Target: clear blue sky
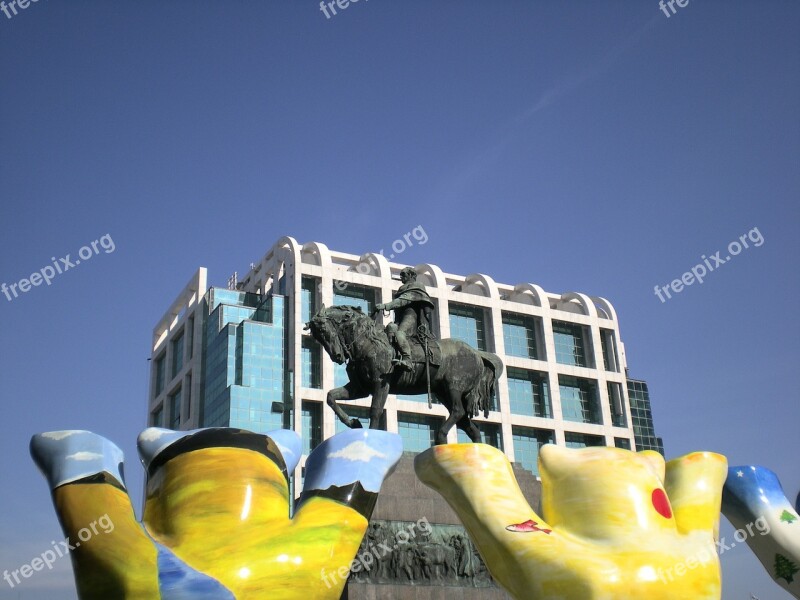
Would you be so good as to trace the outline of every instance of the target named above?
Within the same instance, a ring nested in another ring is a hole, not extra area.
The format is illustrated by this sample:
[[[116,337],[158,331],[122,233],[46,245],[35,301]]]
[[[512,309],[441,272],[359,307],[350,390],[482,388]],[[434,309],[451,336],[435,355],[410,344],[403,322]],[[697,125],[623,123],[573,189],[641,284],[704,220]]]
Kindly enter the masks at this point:
[[[47,549],[60,533],[45,483],[27,454],[31,433],[64,428],[91,429],[117,442],[127,454],[129,483],[138,507],[142,477],[134,438],[144,425],[151,327],[198,266],[209,267],[211,283],[221,286],[235,269],[242,273],[283,234],[355,253],[379,250],[420,224],[430,239],[403,254],[405,263],[432,262],[453,273],[486,272],[502,283],[534,282],[553,292],[580,291],[609,298],[617,307],[631,375],[649,381],[657,430],[670,458],[700,448],[724,453],[732,464],[762,464],[776,471],[792,499],[800,486],[797,387],[800,193],[800,4],[793,0],[694,0],[667,19],[655,0],[573,1],[362,0],[327,20],[316,0],[125,2],[39,0],[9,20],[0,12],[0,283],[12,284],[107,233],[116,245],[11,301],[0,295],[0,390],[3,412],[0,446],[0,569],[15,569]],[[739,545],[722,556],[727,599],[781,600],[789,597],[770,581],[748,549]],[[667,284],[755,227],[765,239],[662,304],[653,287]],[[52,572],[39,573],[12,591],[0,580],[0,598],[74,598],[68,561],[61,560]]]

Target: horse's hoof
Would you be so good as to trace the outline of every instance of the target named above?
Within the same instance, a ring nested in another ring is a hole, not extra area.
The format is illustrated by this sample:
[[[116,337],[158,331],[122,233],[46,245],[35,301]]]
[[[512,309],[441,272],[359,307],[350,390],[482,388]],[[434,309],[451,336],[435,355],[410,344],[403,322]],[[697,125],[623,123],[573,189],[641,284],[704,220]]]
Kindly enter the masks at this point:
[[[352,418],[349,423],[349,427],[353,429],[361,429],[362,425],[360,421],[356,418]]]

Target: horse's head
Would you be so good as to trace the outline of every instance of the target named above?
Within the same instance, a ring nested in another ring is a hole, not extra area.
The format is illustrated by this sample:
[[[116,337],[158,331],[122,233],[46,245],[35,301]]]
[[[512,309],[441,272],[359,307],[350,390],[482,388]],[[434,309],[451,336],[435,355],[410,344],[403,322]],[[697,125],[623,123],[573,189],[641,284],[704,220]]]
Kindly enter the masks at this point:
[[[314,338],[321,344],[332,360],[338,364],[342,364],[349,358],[347,344],[351,342],[348,338],[349,324],[363,313],[359,307],[347,306],[335,306],[327,308],[323,305],[322,309],[306,324],[305,329],[309,330]]]

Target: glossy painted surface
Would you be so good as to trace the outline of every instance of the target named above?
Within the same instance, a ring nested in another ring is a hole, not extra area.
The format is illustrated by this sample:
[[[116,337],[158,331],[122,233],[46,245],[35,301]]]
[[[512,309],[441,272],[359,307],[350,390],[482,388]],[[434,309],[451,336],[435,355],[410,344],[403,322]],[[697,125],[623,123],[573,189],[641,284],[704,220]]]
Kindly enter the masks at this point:
[[[545,444],[539,458],[543,490],[541,517],[530,507],[520,491],[505,454],[485,444],[459,444],[433,447],[416,458],[415,469],[421,480],[444,496],[463,522],[495,579],[516,599],[601,600],[643,598],[654,600],[719,600],[721,595],[720,568],[714,541],[718,525],[722,486],[726,475],[726,458],[713,453],[693,453],[666,463],[659,454],[649,451],[639,453],[613,448],[570,449]]]
[[[399,435],[373,430],[347,430],[325,441],[307,458],[305,490],[295,508],[290,500],[287,474],[293,471],[301,456],[300,438],[285,429],[263,435],[226,427],[182,432],[152,428],[139,435],[139,452],[148,474],[143,525],[137,522],[122,478],[122,451],[106,439],[87,431],[49,432],[32,437],[31,453],[51,486],[55,506],[63,529],[76,546],[71,555],[80,599],[128,600],[145,598],[159,600],[339,599],[347,576],[346,572],[359,547],[381,485],[403,453]]]
[[[800,599],[800,516],[786,496],[776,474],[767,468],[756,466],[734,466],[729,469],[723,492],[722,512],[737,529],[737,541],[746,541],[775,582],[796,597]]]

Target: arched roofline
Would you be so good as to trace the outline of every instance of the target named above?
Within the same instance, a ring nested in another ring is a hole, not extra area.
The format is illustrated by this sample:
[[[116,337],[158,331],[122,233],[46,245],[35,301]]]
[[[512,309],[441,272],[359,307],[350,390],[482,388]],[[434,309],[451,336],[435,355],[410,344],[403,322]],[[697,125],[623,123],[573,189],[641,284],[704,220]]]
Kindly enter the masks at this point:
[[[578,302],[582,308],[586,316],[597,317],[598,315],[596,307],[591,299],[585,294],[574,292],[568,292],[561,295],[561,300],[565,302],[569,302],[574,300]]]
[[[488,297],[497,300],[500,298],[500,294],[499,289],[495,281],[488,275],[480,273],[474,273],[466,276],[464,283],[464,287],[476,283],[480,283],[486,291]]]

